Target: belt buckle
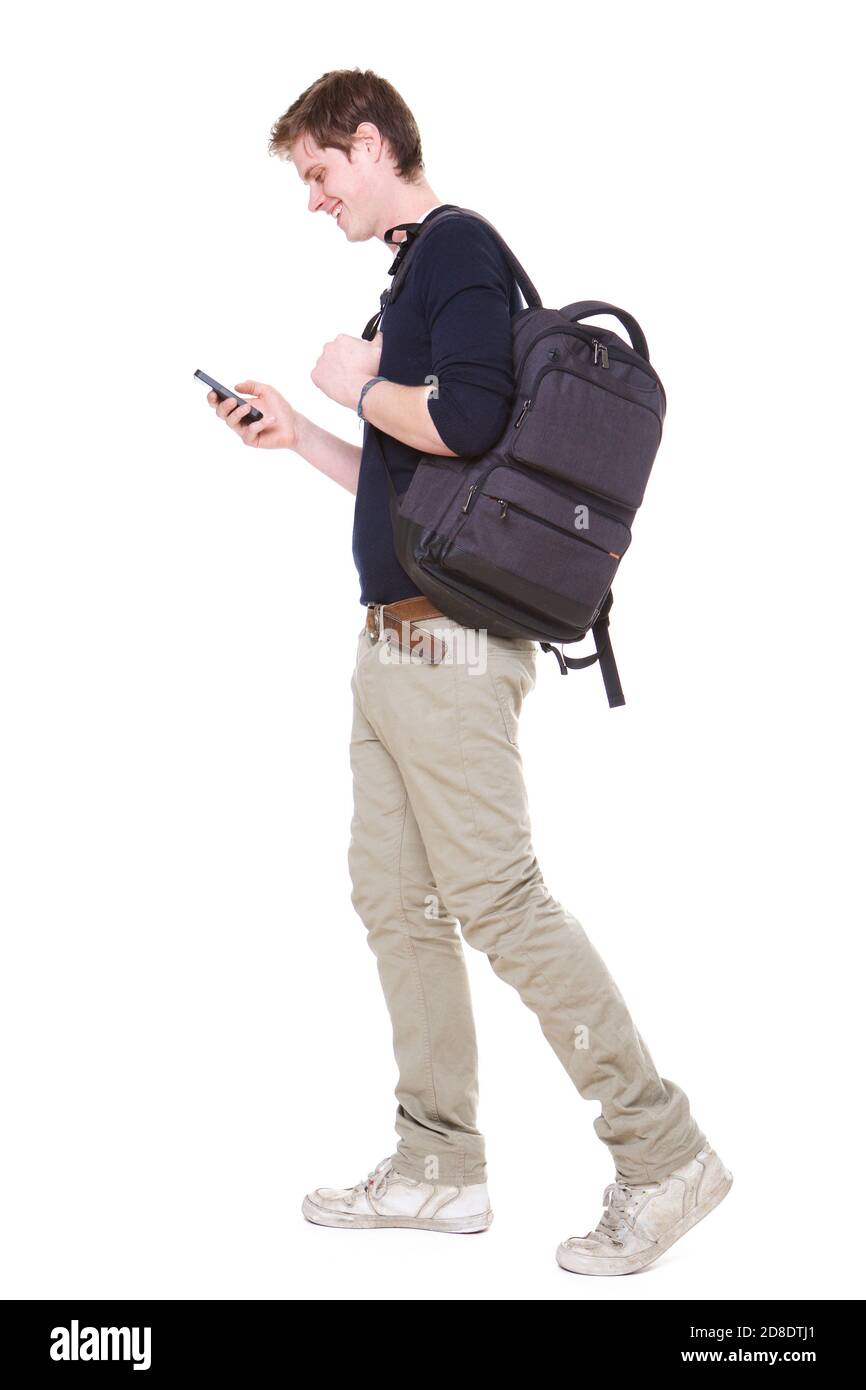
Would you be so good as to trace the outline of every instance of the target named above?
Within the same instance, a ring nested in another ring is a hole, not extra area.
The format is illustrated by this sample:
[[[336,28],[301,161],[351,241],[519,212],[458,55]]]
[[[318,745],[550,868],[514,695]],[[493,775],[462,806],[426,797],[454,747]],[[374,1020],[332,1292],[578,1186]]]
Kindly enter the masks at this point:
[[[368,615],[368,623],[367,634],[371,643],[375,643],[379,639],[381,628],[380,605],[376,603],[367,603]],[[373,626],[371,629],[370,622],[371,618],[373,621]]]

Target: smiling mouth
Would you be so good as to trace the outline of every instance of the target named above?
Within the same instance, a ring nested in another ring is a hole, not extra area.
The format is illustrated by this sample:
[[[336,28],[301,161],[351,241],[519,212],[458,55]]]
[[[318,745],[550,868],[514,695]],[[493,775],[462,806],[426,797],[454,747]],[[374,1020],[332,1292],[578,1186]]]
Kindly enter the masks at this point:
[[[343,205],[341,200],[331,211],[330,215],[336,220],[338,224],[343,211]]]

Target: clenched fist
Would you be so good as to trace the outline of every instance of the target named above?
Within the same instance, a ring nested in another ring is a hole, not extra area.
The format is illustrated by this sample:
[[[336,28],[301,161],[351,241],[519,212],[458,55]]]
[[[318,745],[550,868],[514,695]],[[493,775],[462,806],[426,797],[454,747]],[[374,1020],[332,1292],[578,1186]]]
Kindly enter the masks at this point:
[[[382,334],[378,331],[372,341],[341,334],[334,340],[325,345],[311,373],[311,378],[315,385],[336,402],[352,409],[356,408],[361,389],[365,382],[378,375],[382,344]]]

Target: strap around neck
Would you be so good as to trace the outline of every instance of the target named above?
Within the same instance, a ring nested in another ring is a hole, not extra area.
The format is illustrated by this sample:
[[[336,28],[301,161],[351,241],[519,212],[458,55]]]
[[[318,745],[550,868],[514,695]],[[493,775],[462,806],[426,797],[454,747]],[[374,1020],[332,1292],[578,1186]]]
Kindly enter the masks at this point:
[[[503,254],[528,306],[534,308],[541,307],[542,302],[538,293],[526,272],[495,227],[483,216],[471,210],[454,205],[445,205],[432,209],[421,224],[402,224],[388,230],[385,235],[386,243],[394,230],[407,230],[407,239],[401,246],[389,272],[393,277],[389,295],[389,304],[393,303],[400,291],[412,259],[411,253],[432,226],[448,217],[470,217],[482,222],[488,227]]]

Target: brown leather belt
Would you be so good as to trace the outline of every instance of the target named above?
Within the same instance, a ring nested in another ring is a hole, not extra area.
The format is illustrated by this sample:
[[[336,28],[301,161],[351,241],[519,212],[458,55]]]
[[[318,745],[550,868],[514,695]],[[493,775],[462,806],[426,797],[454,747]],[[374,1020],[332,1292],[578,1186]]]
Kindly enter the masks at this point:
[[[375,643],[384,632],[389,642],[393,642],[402,650],[414,653],[430,664],[439,664],[447,654],[447,646],[432,633],[415,625],[422,620],[446,616],[430,601],[423,596],[416,596],[385,605],[368,602],[367,609],[366,632],[371,641]]]

